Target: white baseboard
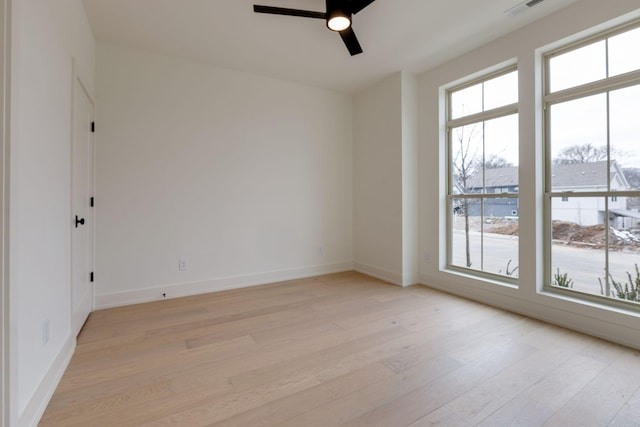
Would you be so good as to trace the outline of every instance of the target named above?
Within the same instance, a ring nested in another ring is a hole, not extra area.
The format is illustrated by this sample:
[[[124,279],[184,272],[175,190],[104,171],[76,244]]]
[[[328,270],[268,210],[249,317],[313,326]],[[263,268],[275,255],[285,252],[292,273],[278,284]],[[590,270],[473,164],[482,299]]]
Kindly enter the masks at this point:
[[[583,302],[579,304],[580,308],[569,307],[568,301],[552,301],[556,304],[546,304],[536,300],[515,297],[499,292],[489,292],[468,285],[460,286],[450,283],[445,284],[427,280],[422,276],[421,281],[422,285],[448,293],[542,321],[636,349],[640,349],[640,320],[636,314],[631,322],[629,315],[622,321],[615,320],[610,316],[601,316],[602,313],[591,312],[592,310],[601,311],[600,309],[586,307]],[[541,295],[545,298],[558,299],[554,296]],[[578,310],[586,310],[585,314],[581,314]]]
[[[411,272],[404,272],[403,275],[403,285],[404,287],[408,287],[420,284],[419,274],[416,272],[417,273]]]
[[[22,413],[18,419],[18,426],[23,427],[33,427],[37,426],[49,403],[74,353],[76,346],[76,339],[70,334],[54,361]]]
[[[166,294],[166,299],[175,298],[247,287],[276,282],[347,271],[351,271],[353,267],[351,262],[338,263],[282,270],[247,275],[219,278],[203,281],[168,284],[149,288],[103,295],[95,295],[95,309],[102,309],[154,301],[163,299],[162,293]]]
[[[403,279],[402,274],[396,273],[376,267],[362,263],[356,262],[354,264],[354,270],[361,273],[383,280],[391,283],[398,286],[403,286]]]

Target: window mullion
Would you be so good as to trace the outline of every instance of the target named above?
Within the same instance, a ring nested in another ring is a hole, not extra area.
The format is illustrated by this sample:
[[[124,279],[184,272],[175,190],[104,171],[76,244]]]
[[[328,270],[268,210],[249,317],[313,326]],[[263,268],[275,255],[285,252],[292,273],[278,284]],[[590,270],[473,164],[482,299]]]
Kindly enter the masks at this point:
[[[610,217],[609,210],[609,194],[605,198],[605,216],[604,220],[605,224],[605,276],[604,280],[606,289],[605,294],[606,297],[610,297],[610,284],[609,279],[610,273],[609,256],[610,258],[609,249],[610,247],[609,242]],[[608,192],[612,193],[611,178],[611,143],[610,98],[610,94],[609,90],[606,94],[606,123],[607,129],[606,133],[607,137],[607,174],[606,179]],[[606,51],[607,57],[607,77],[608,75],[608,39],[606,44],[607,48]]]
[[[544,98],[545,103],[547,106],[602,93],[637,85],[640,83],[640,70],[635,71],[574,87],[551,93],[547,93]]]
[[[452,119],[447,122],[447,128],[450,129],[456,128],[480,122],[507,116],[518,113],[518,103],[512,104],[500,107],[487,111],[485,111],[455,119]]]
[[[605,238],[605,278],[604,282],[606,287],[605,294],[606,297],[610,297],[610,284],[609,279],[610,275],[609,256],[609,230],[610,226],[609,221],[609,197],[605,197],[605,216],[604,220],[605,224],[605,228],[604,232]]]

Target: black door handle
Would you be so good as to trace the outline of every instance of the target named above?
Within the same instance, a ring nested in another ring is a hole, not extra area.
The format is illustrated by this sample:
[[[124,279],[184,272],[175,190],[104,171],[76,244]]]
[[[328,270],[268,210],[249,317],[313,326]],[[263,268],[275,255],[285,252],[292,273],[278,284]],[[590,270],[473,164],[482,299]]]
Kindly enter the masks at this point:
[[[84,225],[85,221],[85,219],[83,218],[79,218],[76,214],[75,219],[75,228],[78,228],[78,225]]]

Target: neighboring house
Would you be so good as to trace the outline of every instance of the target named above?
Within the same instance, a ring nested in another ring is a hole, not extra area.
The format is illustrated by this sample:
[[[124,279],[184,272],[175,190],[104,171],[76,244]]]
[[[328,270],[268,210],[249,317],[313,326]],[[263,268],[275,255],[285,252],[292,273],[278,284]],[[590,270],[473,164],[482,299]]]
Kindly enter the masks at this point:
[[[607,183],[607,161],[565,165],[555,165],[552,171],[552,178],[553,192],[584,192],[605,190]],[[585,198],[576,198],[567,197],[553,200],[552,219],[556,220],[573,222],[582,225],[588,225],[603,224],[605,219],[605,198],[601,197]],[[611,197],[608,202],[610,224],[616,228],[625,228],[631,225],[625,218],[633,218],[633,212],[627,210],[627,197]],[[616,161],[611,161],[611,190],[628,190],[630,186],[625,177],[623,172]]]
[[[551,178],[554,192],[587,192],[600,191],[606,189],[607,181],[607,161],[562,165],[554,165]],[[605,197],[586,198],[582,197],[553,198],[552,219],[571,222],[586,226],[604,223],[605,213]],[[496,194],[514,192],[518,192],[518,167],[507,167],[485,170],[483,187],[482,180],[482,175],[477,175],[470,180],[468,192],[473,193],[480,193],[484,187],[486,194]],[[629,210],[627,204],[627,197],[612,197],[608,200],[609,216],[612,225],[616,228],[634,228],[640,218],[640,213],[635,210]],[[485,199],[483,212],[485,216],[505,217],[518,215],[518,199]],[[622,170],[616,161],[611,161],[611,182],[612,190],[628,190],[630,186]],[[477,217],[480,213],[480,205],[476,203],[471,205],[469,209],[470,215]]]
[[[505,167],[501,168],[485,169],[485,175],[486,189],[485,193],[490,194],[515,193],[519,191],[518,180],[518,167]],[[483,204],[485,217],[517,217],[519,214],[519,198],[502,198],[500,199],[485,199]],[[471,178],[469,185],[469,192],[474,193],[481,193],[483,189],[482,180],[482,175],[479,174]],[[477,216],[480,214],[480,204],[470,204],[470,215]]]

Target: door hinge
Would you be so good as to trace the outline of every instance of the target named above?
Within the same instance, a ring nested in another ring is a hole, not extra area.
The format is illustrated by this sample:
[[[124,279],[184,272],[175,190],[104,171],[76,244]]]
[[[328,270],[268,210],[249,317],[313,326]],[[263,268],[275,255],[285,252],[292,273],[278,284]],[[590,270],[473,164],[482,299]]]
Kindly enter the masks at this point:
[[[94,282],[94,272],[91,272],[90,275],[90,282]]]
[[[90,197],[90,207],[94,207],[94,197]]]
[[[92,121],[91,124],[91,132],[94,133],[95,133],[95,121]]]

